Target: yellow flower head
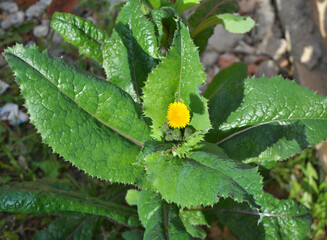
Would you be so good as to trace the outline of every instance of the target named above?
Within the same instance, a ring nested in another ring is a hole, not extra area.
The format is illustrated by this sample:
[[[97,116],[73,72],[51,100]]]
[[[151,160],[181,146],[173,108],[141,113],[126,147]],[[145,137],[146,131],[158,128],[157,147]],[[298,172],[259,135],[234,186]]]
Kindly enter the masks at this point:
[[[190,120],[190,112],[185,104],[180,102],[174,102],[169,105],[166,118],[168,120],[168,124],[170,127],[177,128],[184,128],[189,124]]]

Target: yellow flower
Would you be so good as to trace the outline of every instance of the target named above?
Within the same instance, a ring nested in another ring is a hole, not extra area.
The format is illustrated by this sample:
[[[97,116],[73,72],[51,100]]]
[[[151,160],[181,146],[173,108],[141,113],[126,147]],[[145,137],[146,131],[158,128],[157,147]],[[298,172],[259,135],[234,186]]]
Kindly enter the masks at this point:
[[[184,128],[189,124],[190,120],[190,112],[185,104],[180,102],[174,102],[169,105],[166,118],[168,120],[168,124],[170,127],[177,128]]]

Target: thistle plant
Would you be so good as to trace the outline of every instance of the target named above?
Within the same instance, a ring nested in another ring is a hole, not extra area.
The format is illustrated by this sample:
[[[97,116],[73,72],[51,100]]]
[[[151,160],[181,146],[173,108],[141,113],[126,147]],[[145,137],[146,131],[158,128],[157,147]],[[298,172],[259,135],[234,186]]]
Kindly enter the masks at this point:
[[[32,122],[42,137],[43,141],[66,160],[89,175],[111,182],[128,184],[131,188],[126,196],[129,207],[94,198],[81,199],[78,194],[54,187],[50,184],[30,183],[3,186],[0,192],[0,210],[12,212],[79,212],[105,216],[114,221],[133,227],[141,225],[145,228],[144,239],[179,239],[206,238],[206,233],[200,225],[209,226],[214,220],[229,227],[233,233],[244,239],[303,239],[310,228],[311,217],[307,208],[292,200],[279,200],[263,190],[264,180],[259,171],[270,169],[279,161],[286,159],[327,139],[327,99],[279,76],[274,78],[247,78],[247,66],[241,62],[223,70],[215,76],[205,92],[199,92],[199,86],[205,84],[206,76],[199,58],[199,51],[203,50],[216,24],[221,24],[230,32],[245,33],[256,25],[252,19],[231,14],[238,11],[238,0],[229,0],[183,1],[174,2],[147,0],[142,1],[132,0],[123,5],[111,35],[95,27],[91,22],[67,13],[55,13],[50,26],[68,42],[76,46],[82,54],[93,59],[103,66],[108,79],[101,79],[60,58],[52,58],[46,51],[40,52],[37,46],[27,47],[18,44],[6,50],[4,54],[14,72]],[[196,4],[200,4],[188,19],[181,17],[181,13]],[[40,204],[29,204],[32,199]]]

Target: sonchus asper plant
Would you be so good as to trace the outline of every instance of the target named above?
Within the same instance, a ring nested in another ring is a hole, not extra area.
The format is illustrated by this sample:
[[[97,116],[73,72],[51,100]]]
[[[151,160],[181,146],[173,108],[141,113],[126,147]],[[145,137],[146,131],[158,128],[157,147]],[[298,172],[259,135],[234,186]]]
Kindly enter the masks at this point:
[[[325,140],[327,136],[327,99],[279,76],[274,78],[247,78],[246,64],[237,63],[221,71],[213,80],[204,93],[200,93],[199,86],[205,83],[206,75],[199,59],[199,50],[203,50],[216,24],[221,24],[231,32],[243,33],[250,30],[255,24],[252,19],[230,14],[238,10],[237,0],[204,0],[187,20],[179,14],[200,2],[199,0],[170,2],[149,0],[143,1],[132,0],[123,5],[111,34],[97,28],[91,22],[67,13],[55,13],[50,26],[78,49],[81,53],[103,65],[107,79],[101,79],[60,58],[52,58],[46,51],[40,52],[37,46],[28,47],[19,45],[6,49],[4,54],[14,72],[32,122],[46,143],[57,153],[87,174],[107,181],[127,184],[135,188],[127,193],[126,200],[131,205],[137,205],[137,218],[135,208],[106,202],[100,199],[71,197],[73,193],[47,185],[28,183],[2,187],[0,207],[2,211],[17,212],[81,212],[106,216],[110,219],[129,226],[138,226],[140,221],[145,229],[144,239],[179,239],[206,238],[206,233],[200,225],[209,226],[212,221],[218,221],[243,239],[304,239],[310,228],[311,216],[307,208],[292,200],[279,200],[263,191],[263,180],[257,167],[269,169],[277,162],[290,157],[305,149]]]

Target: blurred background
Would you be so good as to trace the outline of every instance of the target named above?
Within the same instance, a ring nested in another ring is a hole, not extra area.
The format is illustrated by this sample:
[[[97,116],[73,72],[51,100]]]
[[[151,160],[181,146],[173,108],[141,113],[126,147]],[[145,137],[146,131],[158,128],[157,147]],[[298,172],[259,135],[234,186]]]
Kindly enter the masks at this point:
[[[95,25],[110,33],[123,1],[119,0],[0,0],[0,185],[12,182],[29,181],[40,179],[66,179],[87,196],[106,196],[107,200],[123,201],[127,187],[115,185],[89,177],[55,154],[42,141],[34,126],[29,123],[27,111],[24,107],[24,100],[14,79],[13,74],[1,53],[8,47],[20,43],[27,45],[37,44],[41,49],[47,49],[53,57],[61,57],[105,79],[104,71],[98,63],[80,55],[76,48],[64,42],[61,36],[49,28],[52,14],[56,11],[69,12],[92,21]],[[321,94],[327,96],[327,0],[239,0],[239,15],[250,16],[257,22],[257,27],[247,34],[231,34],[218,25],[215,29],[214,34],[209,40],[208,46],[201,56],[201,60],[206,71],[208,83],[221,70],[236,62],[243,61],[248,65],[249,77],[272,76],[281,75]],[[327,144],[323,143],[296,156],[279,163],[271,171],[263,172],[266,181],[265,190],[281,199],[296,199],[310,209],[314,221],[307,239],[327,239]],[[44,231],[59,217],[51,213],[41,215],[0,213],[0,239],[32,239],[35,234]],[[93,226],[92,231],[100,233],[92,239],[122,239],[121,233],[126,229],[103,219]],[[208,239],[236,239],[228,229],[221,229],[214,224],[209,231]],[[69,230],[68,239],[83,226],[75,219],[77,224]]]

